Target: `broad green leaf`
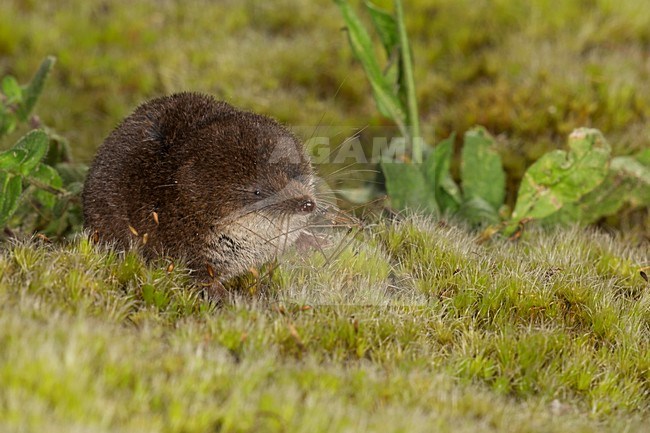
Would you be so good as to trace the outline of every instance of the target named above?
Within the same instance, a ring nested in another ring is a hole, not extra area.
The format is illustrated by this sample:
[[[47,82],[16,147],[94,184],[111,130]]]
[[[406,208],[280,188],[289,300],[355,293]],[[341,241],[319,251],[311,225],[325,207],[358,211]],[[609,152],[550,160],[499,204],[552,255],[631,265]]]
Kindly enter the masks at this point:
[[[35,75],[27,85],[23,87],[23,101],[18,108],[17,115],[22,121],[27,121],[29,116],[35,105],[43,89],[45,81],[55,62],[55,58],[49,55],[41,64]]]
[[[414,210],[433,212],[439,211],[432,188],[429,185],[419,165],[404,163],[386,161],[382,161],[381,165],[385,180],[386,188],[392,205],[395,209],[400,210],[408,208]]]
[[[7,222],[17,209],[22,190],[22,180],[19,176],[15,176],[4,172],[0,172],[0,227],[4,227]]]
[[[610,148],[600,132],[592,129],[582,128],[574,131],[569,138],[569,152],[558,150],[545,154],[526,171],[522,180],[512,218],[515,222],[526,218],[541,219],[553,214],[569,203],[575,202],[593,190],[604,181],[608,173]]]
[[[483,127],[477,127],[465,133],[461,164],[461,177],[462,187],[465,199],[480,198],[490,205],[496,213],[503,204],[505,197],[505,175],[500,156],[495,149],[495,140]]]
[[[1,153],[0,154],[0,170],[11,171],[18,172],[23,162],[27,159],[28,151],[25,149],[19,149],[13,148]]]
[[[587,224],[593,223],[605,216],[613,214],[619,211],[630,197],[632,186],[629,179],[621,178],[619,173],[611,169],[609,174],[599,186],[575,202],[566,204],[562,209],[555,213],[544,219],[544,224],[554,225],[559,223],[564,224],[570,224],[574,223]]]
[[[346,0],[335,0],[342,14],[347,27],[347,32],[351,48],[355,56],[361,63],[370,83],[377,106],[380,112],[385,116],[390,118],[398,125],[404,136],[408,136],[408,132],[406,128],[406,118],[405,109],[393,90],[392,85],[383,74],[375,54],[371,38],[360,20],[349,4]]]
[[[371,2],[367,1],[365,3],[370,15],[376,30],[379,35],[385,50],[387,57],[391,57],[399,44],[398,27],[394,17],[388,12],[378,7]]]
[[[36,180],[40,184],[56,189],[60,189],[63,183],[59,173],[53,168],[44,164],[39,164],[35,170],[31,173],[29,177]],[[51,208],[55,205],[57,196],[43,189],[38,189],[35,194],[37,199],[47,208]]]
[[[457,211],[462,201],[462,197],[460,189],[450,174],[449,176],[444,177],[441,183],[442,189],[438,193],[437,199],[440,206],[444,212],[453,213]]]
[[[16,79],[12,76],[6,76],[2,81],[2,91],[6,98],[5,104],[10,104],[22,101],[22,90]]]
[[[44,208],[53,209],[57,201],[57,196],[47,191],[43,190],[37,190],[33,193],[36,199]]]
[[[15,149],[26,150],[27,154],[25,158],[21,163],[20,170],[23,175],[28,175],[41,161],[45,156],[48,150],[49,144],[49,139],[46,133],[40,130],[33,130],[28,133],[19,140],[14,147]]]
[[[423,171],[428,181],[433,188],[436,189],[442,188],[441,183],[443,178],[450,175],[450,165],[453,154],[453,147],[455,139],[455,133],[436,145],[426,158],[423,164]]]
[[[645,166],[633,157],[625,156],[612,159],[609,172],[605,180],[596,188],[576,202],[567,205],[544,221],[549,224],[578,222],[585,224],[593,223],[606,216],[615,214],[627,203],[636,206],[650,206],[650,166]]]
[[[39,164],[34,171],[31,172],[29,178],[33,178],[41,184],[57,189],[61,188],[63,183],[62,179],[57,170],[50,166],[43,164]]]
[[[437,144],[425,160],[422,168],[426,178],[427,183],[434,192],[436,201],[443,212],[455,212],[462,201],[458,187],[451,176],[450,170],[450,166],[453,154],[453,146],[455,139],[455,133],[451,136]]]
[[[500,218],[498,213],[490,203],[480,197],[471,197],[460,205],[458,213],[462,218],[472,224],[488,223],[495,224],[500,222]]]

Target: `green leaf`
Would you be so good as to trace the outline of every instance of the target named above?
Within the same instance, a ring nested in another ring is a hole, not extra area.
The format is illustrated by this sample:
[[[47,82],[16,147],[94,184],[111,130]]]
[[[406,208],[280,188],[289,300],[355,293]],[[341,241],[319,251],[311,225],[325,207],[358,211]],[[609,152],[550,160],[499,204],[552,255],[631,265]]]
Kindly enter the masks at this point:
[[[626,203],[636,206],[650,206],[650,167],[644,165],[633,157],[624,156],[613,158],[610,165],[610,169],[606,178],[599,186],[575,202],[564,206],[562,210],[545,219],[545,223],[551,224],[576,222],[588,224],[598,221],[600,218],[617,213]]]
[[[458,214],[465,220],[472,224],[488,223],[495,224],[500,222],[500,218],[498,213],[490,203],[480,197],[471,197],[470,199],[463,202],[458,210]]]
[[[28,152],[20,167],[21,173],[26,176],[38,165],[45,156],[49,147],[49,139],[46,133],[40,130],[33,130],[28,133],[19,140],[14,147],[14,149],[24,150]]]
[[[53,167],[43,164],[39,164],[35,170],[31,173],[29,177],[34,179],[41,184],[57,189],[62,187],[63,182],[58,172]],[[35,194],[36,198],[47,208],[52,209],[56,203],[57,195],[42,189],[38,189]]]
[[[16,79],[12,76],[6,76],[2,81],[2,90],[3,94],[7,97],[5,104],[10,104],[22,101],[22,90]]]
[[[408,208],[411,209],[438,213],[439,209],[434,196],[433,190],[428,184],[424,174],[418,165],[405,163],[386,161],[382,161],[381,166],[385,179],[386,188],[392,205],[395,209],[400,210]]]
[[[391,57],[399,44],[399,40],[398,27],[394,17],[388,12],[378,7],[371,2],[367,1],[365,3],[370,15],[376,30],[379,35],[385,50],[387,57]]]
[[[480,198],[489,204],[496,212],[502,206],[505,198],[505,187],[506,179],[502,164],[501,157],[495,149],[495,140],[483,127],[477,127],[465,133],[461,164],[461,180],[465,199]]]
[[[57,170],[50,166],[43,164],[39,164],[29,177],[35,179],[40,183],[51,187],[57,189],[61,188],[63,183],[62,179]]]
[[[0,172],[0,227],[4,227],[11,216],[13,215],[17,208],[22,191],[22,180],[19,176],[15,176],[9,173],[4,172]]]
[[[428,184],[434,192],[436,201],[439,205],[441,211],[446,212],[455,212],[458,208],[461,202],[460,192],[450,173],[450,167],[453,154],[453,147],[455,139],[455,133],[451,136],[437,144],[425,160],[422,168]]]
[[[441,188],[442,179],[450,174],[450,165],[453,154],[453,146],[455,139],[455,132],[446,139],[436,145],[426,158],[423,164],[423,171],[427,179],[434,189],[438,189]]]
[[[403,94],[405,90],[402,82],[403,78],[403,69],[400,57],[398,25],[394,17],[387,11],[378,7],[370,1],[365,1],[366,7],[369,13],[376,31],[379,36],[388,60],[388,66],[383,68],[383,73],[386,80],[394,85],[393,89],[398,89],[398,98],[400,98],[402,103],[405,99]]]
[[[522,180],[512,218],[515,222],[527,218],[539,219],[547,217],[560,210],[563,206],[575,202],[593,190],[604,181],[608,173],[610,148],[600,132],[593,129],[582,128],[576,130],[570,135],[568,144],[569,152],[557,150],[544,155],[527,170]]]
[[[23,87],[23,101],[19,106],[16,114],[21,121],[27,121],[29,116],[35,105],[43,89],[45,81],[55,62],[55,58],[52,56],[48,56],[41,64],[35,75],[27,85]]]
[[[440,206],[444,212],[453,213],[458,210],[462,200],[460,189],[450,174],[441,181],[442,190],[438,191],[437,199]]]
[[[11,171],[18,172],[23,162],[27,157],[28,151],[24,149],[19,149],[13,148],[1,153],[0,154],[0,170]]]
[[[376,104],[381,114],[393,120],[398,126],[405,137],[409,136],[406,126],[406,119],[405,108],[394,92],[392,85],[383,74],[375,54],[371,38],[360,20],[349,4],[346,0],[334,0],[338,6],[342,14],[347,27],[348,38],[354,55],[361,63],[367,76],[371,86]]]

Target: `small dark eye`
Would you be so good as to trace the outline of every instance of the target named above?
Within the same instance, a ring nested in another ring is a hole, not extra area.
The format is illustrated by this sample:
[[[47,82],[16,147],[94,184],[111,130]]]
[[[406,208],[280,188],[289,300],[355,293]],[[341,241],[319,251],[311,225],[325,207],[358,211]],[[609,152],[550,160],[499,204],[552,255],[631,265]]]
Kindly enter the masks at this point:
[[[257,188],[254,192],[255,195],[257,196],[261,196],[261,191],[258,189]]]

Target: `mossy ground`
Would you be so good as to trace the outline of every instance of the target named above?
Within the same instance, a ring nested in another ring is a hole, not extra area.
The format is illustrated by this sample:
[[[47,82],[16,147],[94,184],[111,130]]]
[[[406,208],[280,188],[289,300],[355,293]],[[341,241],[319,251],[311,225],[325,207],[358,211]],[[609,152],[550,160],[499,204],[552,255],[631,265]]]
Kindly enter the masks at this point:
[[[285,255],[271,278],[252,281],[224,306],[216,307],[200,299],[181,265],[167,274],[167,263],[145,265],[137,255],[98,250],[81,237],[66,244],[4,243],[0,246],[0,431],[162,431],[166,432],[341,431],[540,431],[645,431],[650,418],[650,287],[638,271],[649,264],[648,243],[638,245],[634,230],[650,228],[647,212],[639,225],[613,236],[577,229],[527,233],[518,243],[498,240],[480,246],[466,229],[419,219],[373,226],[352,241],[340,235],[324,253]],[[143,99],[174,91],[197,89],[274,117],[310,134],[318,124],[338,141],[367,126],[382,127],[361,69],[351,57],[338,12],[329,0],[230,1],[211,2],[6,0],[0,13],[0,77],[10,72],[24,82],[46,54],[58,56],[58,63],[36,111],[44,121],[70,140],[75,157],[86,162],[114,125]],[[406,5],[424,133],[431,142],[480,122],[501,138],[503,155],[513,186],[527,164],[549,149],[560,146],[573,127],[590,126],[603,130],[618,155],[647,147],[650,109],[647,51],[650,40],[650,11],[635,0],[549,1],[412,0]]]
[[[243,289],[219,307],[200,299],[181,265],[168,274],[166,263],[146,265],[133,253],[124,254],[98,249],[83,238],[58,246],[17,243],[3,248],[0,257],[0,414],[2,431],[164,431],[168,432],[325,431],[497,431],[501,432],[646,431],[650,406],[650,285],[638,274],[649,258],[648,246],[634,246],[624,239],[579,229],[529,233],[518,242],[498,240],[482,246],[463,228],[420,219],[373,226],[353,239],[338,233],[326,250],[284,256],[273,275]]]

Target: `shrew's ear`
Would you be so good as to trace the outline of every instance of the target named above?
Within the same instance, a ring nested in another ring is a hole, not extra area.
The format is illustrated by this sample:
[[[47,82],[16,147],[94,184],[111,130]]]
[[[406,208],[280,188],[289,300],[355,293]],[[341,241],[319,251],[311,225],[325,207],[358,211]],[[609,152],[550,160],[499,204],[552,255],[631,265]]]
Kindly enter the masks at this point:
[[[295,137],[288,135],[281,135],[273,144],[273,151],[272,151],[268,161],[270,163],[299,164],[304,163],[306,157],[302,148],[302,147]]]

